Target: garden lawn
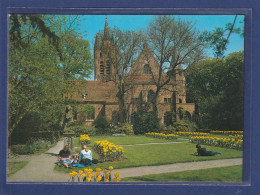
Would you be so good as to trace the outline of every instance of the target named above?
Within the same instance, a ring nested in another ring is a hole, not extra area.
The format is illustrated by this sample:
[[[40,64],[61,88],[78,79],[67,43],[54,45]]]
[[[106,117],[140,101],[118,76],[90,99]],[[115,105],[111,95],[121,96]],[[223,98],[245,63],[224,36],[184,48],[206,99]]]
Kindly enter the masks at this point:
[[[24,167],[30,162],[28,161],[22,161],[18,162],[8,162],[8,177],[13,174],[15,173]]]
[[[98,141],[107,140],[117,145],[124,145],[137,144],[152,143],[156,143],[175,142],[180,142],[185,141],[187,140],[179,139],[172,140],[156,138],[149,137],[142,135],[138,136],[90,136],[91,145],[94,145],[94,141]],[[75,140],[74,142],[76,147],[80,147],[81,145],[79,139],[80,138],[75,138]]]
[[[135,177],[124,178],[123,177],[121,181],[133,181],[137,182],[144,181],[161,181],[178,182],[193,181],[200,182],[198,181],[207,182],[242,182],[242,165],[235,165],[237,166],[232,166],[217,168],[204,169],[188,171],[176,172],[158,174],[154,174]]]
[[[243,156],[242,151],[208,146],[202,146],[207,148],[207,150],[211,150],[220,152],[223,154],[216,156],[195,156],[193,155],[196,150],[195,144],[191,143],[171,143],[167,144],[162,144],[150,145],[152,144],[144,145],[134,145],[124,146],[123,149],[125,152],[122,156],[128,159],[122,161],[106,162],[91,166],[94,169],[99,167],[102,168],[107,168],[111,165],[116,169],[134,167],[170,164],[185,162],[203,161],[210,160],[225,159],[234,158],[238,158]],[[69,172],[70,170],[60,167],[56,166],[56,170]],[[76,171],[82,169],[75,168]],[[92,150],[93,154],[95,152]]]

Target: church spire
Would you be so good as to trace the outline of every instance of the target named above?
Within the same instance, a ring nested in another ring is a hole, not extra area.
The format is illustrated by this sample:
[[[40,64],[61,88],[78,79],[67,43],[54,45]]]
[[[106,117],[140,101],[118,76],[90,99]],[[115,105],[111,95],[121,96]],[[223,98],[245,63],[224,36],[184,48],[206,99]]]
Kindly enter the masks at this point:
[[[109,39],[109,29],[107,19],[107,18],[106,16],[105,22],[104,33],[104,37],[105,39]]]
[[[99,38],[98,34],[96,34],[95,39],[94,49],[97,50],[95,49],[100,49],[99,46]]]

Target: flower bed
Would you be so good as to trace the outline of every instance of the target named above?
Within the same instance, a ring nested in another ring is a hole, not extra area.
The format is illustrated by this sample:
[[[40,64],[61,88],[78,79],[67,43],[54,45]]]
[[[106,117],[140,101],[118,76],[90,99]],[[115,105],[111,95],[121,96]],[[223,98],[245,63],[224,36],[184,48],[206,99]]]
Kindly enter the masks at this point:
[[[149,133],[146,133],[146,136],[157,138],[170,139],[171,140],[179,138],[178,137],[178,135],[172,134],[168,134],[160,133],[153,132]]]
[[[243,139],[239,139],[239,138],[236,139],[231,137],[229,138],[212,137],[208,136],[194,136],[190,137],[190,142],[194,143],[198,143],[207,145],[221,147],[234,149],[241,150],[243,149]]]
[[[187,137],[194,136],[206,136],[210,135],[210,133],[206,133],[196,132],[175,132],[176,135]]]
[[[119,178],[119,172],[115,172],[114,174],[114,178],[112,178],[112,170],[115,169],[111,166],[109,166],[108,170],[106,169],[96,168],[95,174],[94,172],[93,174],[93,169],[89,169],[87,168],[82,171],[82,170],[77,171],[79,172],[73,171],[69,173],[70,179],[68,180],[73,182],[76,180],[79,182],[117,182],[121,181],[121,178]]]
[[[122,156],[124,152],[123,149],[123,147],[116,145],[115,144],[110,142],[106,140],[102,140],[104,141],[95,141],[94,144],[94,148],[95,152],[99,154],[102,161],[111,161],[118,160],[123,157]]]
[[[243,135],[243,131],[218,131],[214,130],[216,131],[210,131],[211,134],[220,135]]]
[[[81,145],[86,144],[90,144],[90,137],[86,134],[82,134],[84,135],[80,135],[80,139]]]

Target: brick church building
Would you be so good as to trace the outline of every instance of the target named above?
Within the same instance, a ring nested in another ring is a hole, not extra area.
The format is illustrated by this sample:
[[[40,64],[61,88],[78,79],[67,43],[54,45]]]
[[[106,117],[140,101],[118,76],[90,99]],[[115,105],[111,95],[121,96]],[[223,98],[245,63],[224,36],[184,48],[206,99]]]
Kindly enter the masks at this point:
[[[109,27],[106,19],[104,30],[104,35],[101,40],[96,36],[94,48],[94,81],[86,81],[83,83],[84,87],[84,93],[76,97],[78,106],[83,105],[91,105],[93,109],[93,113],[89,116],[85,117],[83,121],[86,126],[91,125],[94,120],[100,116],[104,116],[109,120],[115,120],[118,115],[119,106],[117,94],[118,90],[115,83],[111,78],[115,75],[115,71],[110,59],[115,57],[115,46],[113,37],[109,33]],[[142,51],[128,73],[132,77],[128,77],[127,85],[130,87],[125,94],[125,105],[127,109],[127,121],[131,123],[131,117],[134,112],[137,112],[137,104],[141,102],[144,104],[149,105],[156,89],[153,78],[159,75],[159,65],[146,44],[144,46]],[[186,116],[191,117],[194,113],[195,107],[194,103],[186,103],[186,96],[184,71],[181,67],[177,67],[175,72],[177,73],[171,78],[170,82],[163,87],[160,92],[157,105],[158,111],[158,118],[160,119],[160,123],[168,125],[170,114],[173,110],[176,114],[176,120],[179,120],[178,110],[181,106],[185,110]],[[163,71],[162,79],[168,77]],[[77,116],[77,121],[81,117],[79,113]],[[152,106],[147,110],[152,112]]]

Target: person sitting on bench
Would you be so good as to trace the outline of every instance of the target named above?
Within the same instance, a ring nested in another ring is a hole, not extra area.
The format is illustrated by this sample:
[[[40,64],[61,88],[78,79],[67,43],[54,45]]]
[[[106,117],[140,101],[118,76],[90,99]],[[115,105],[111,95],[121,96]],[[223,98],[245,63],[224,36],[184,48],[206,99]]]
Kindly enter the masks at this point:
[[[198,143],[196,146],[197,150],[197,154],[200,156],[213,156],[218,154],[222,154],[219,152],[211,151],[207,151],[206,148],[201,148],[201,147]]]

